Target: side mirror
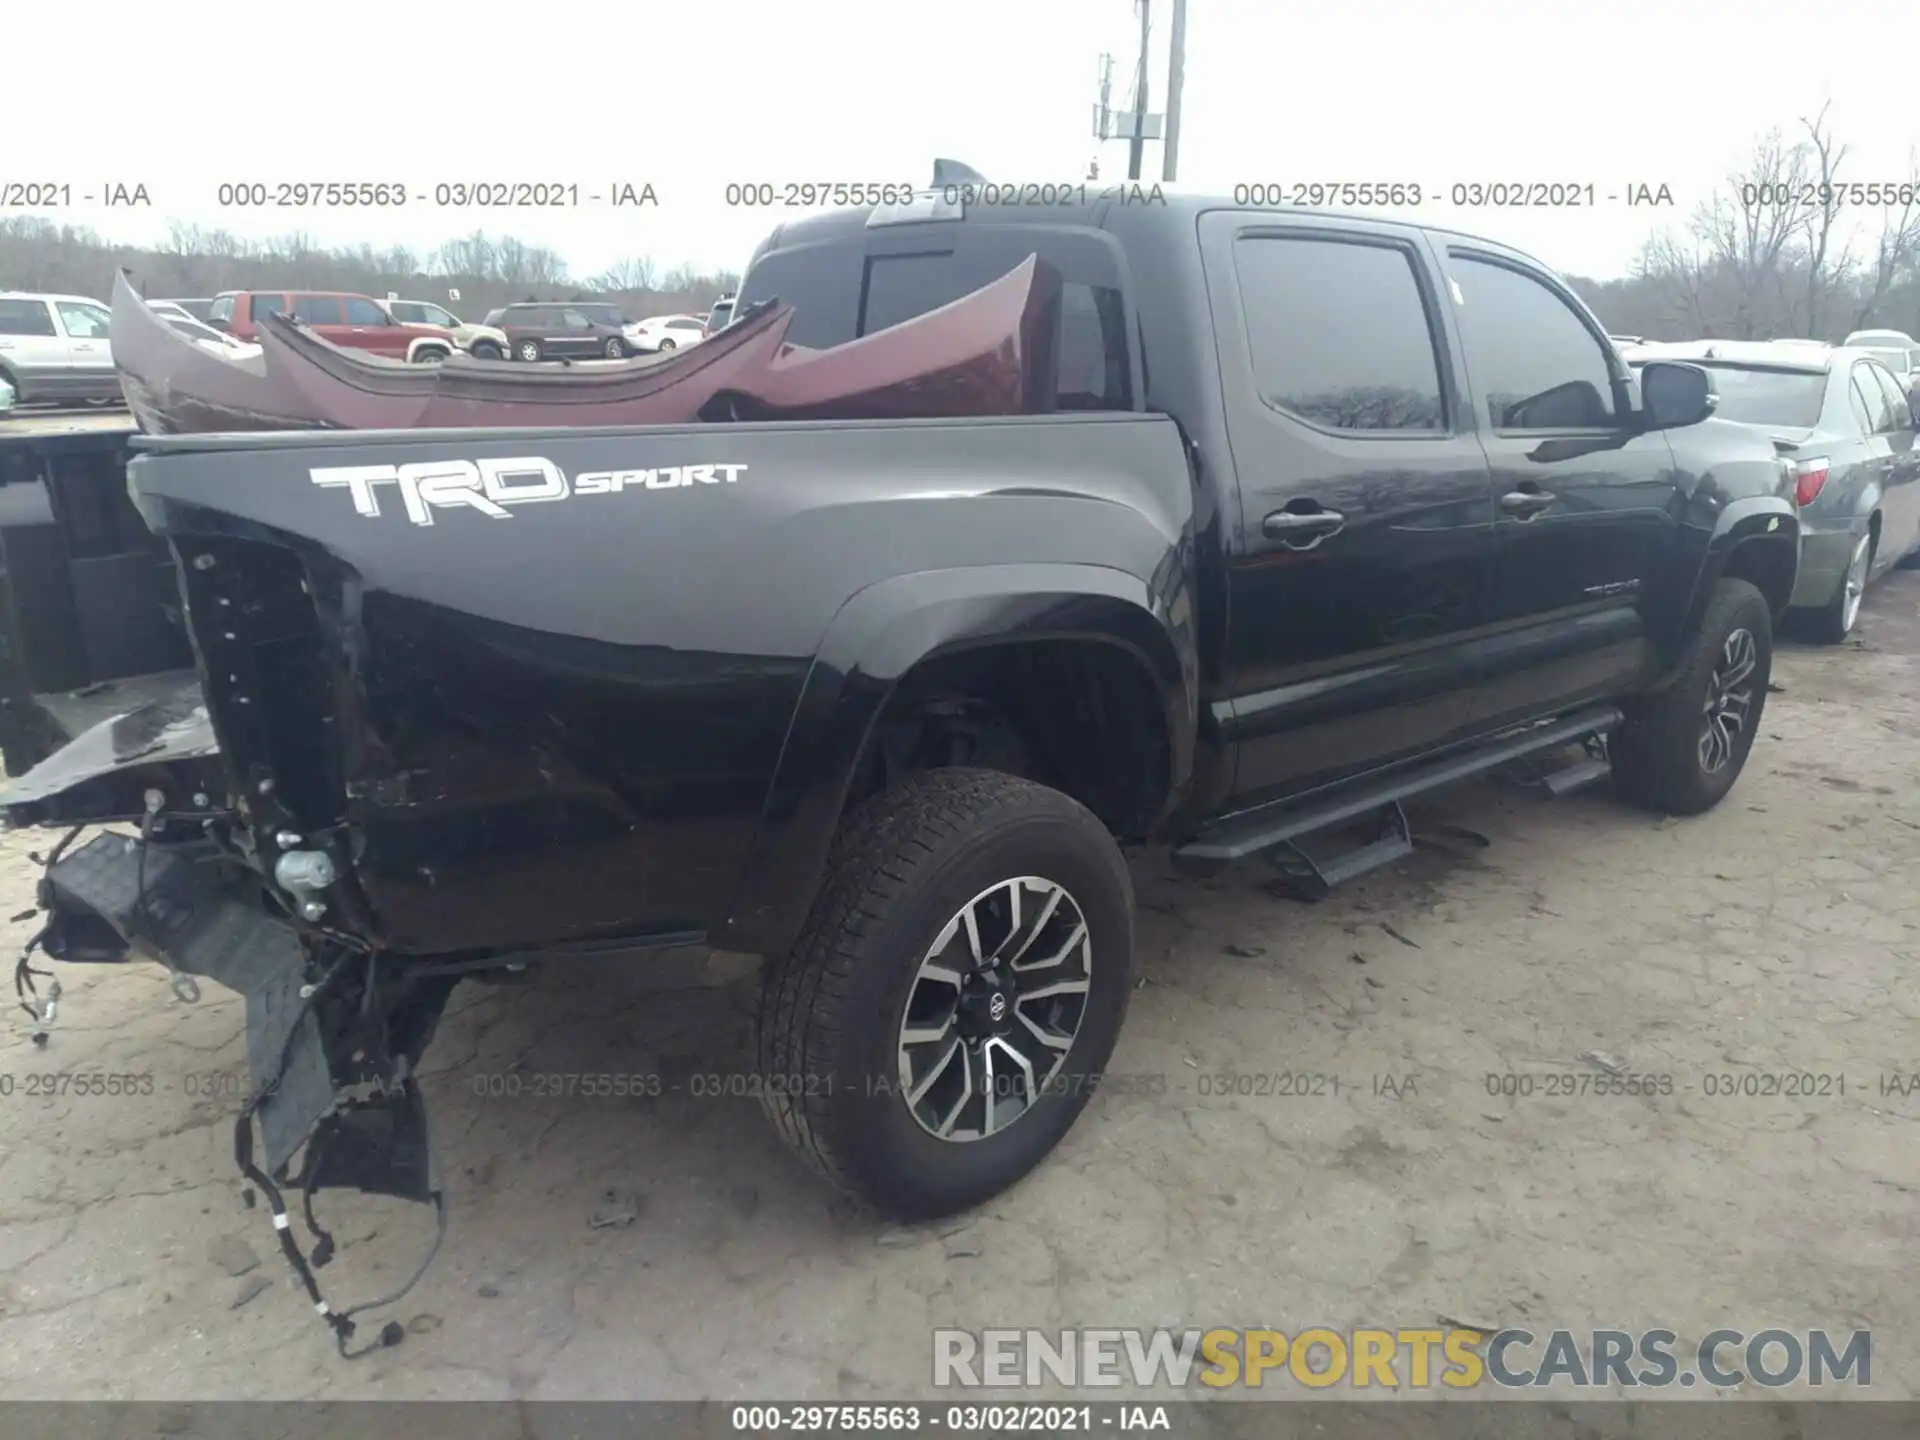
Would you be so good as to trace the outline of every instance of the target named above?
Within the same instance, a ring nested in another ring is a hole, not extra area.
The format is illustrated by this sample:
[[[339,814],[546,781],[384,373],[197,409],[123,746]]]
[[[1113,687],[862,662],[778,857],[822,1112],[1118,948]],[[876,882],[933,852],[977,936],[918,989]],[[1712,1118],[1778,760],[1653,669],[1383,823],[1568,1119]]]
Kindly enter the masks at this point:
[[[1712,415],[1717,407],[1718,397],[1711,376],[1704,367],[1672,361],[1649,361],[1641,367],[1640,382],[1646,427],[1650,430],[1681,428],[1699,423]]]

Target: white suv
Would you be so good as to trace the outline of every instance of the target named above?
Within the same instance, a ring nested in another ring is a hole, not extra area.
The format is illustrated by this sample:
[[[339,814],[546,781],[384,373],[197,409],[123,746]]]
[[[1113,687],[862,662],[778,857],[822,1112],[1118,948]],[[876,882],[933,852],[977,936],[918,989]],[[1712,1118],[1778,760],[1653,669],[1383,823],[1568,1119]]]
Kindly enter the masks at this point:
[[[102,302],[79,296],[0,292],[0,378],[12,387],[19,402],[46,401],[117,402],[123,397],[108,342],[109,310]]]

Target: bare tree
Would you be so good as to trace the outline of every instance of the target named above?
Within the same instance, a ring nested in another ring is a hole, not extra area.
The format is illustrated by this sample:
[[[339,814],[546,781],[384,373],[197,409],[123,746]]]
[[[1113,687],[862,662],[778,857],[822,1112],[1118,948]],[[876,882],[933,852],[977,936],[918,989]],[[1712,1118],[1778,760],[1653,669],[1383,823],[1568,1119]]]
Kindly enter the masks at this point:
[[[592,282],[597,289],[604,291],[631,292],[646,292],[654,289],[656,282],[656,264],[650,256],[630,256],[615,263]]]
[[[1837,143],[1825,120],[1830,102],[1811,120],[1801,119],[1809,135],[1806,141],[1813,189],[1806,195],[1800,222],[1805,252],[1804,318],[1806,335],[1817,337],[1821,333],[1827,292],[1847,274],[1851,258],[1844,244],[1836,251],[1835,235],[1843,210],[1840,168],[1848,147]]]

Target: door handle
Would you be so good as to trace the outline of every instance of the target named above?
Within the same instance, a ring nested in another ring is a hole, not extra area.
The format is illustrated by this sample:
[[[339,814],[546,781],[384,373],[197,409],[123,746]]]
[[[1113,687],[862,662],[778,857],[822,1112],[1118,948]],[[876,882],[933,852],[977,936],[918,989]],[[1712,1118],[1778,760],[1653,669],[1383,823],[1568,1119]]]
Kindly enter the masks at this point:
[[[1499,501],[1502,510],[1525,518],[1544,510],[1554,502],[1556,497],[1551,492],[1516,490],[1504,494]]]
[[[1281,510],[1267,514],[1262,523],[1263,533],[1269,538],[1279,540],[1289,548],[1301,550],[1310,549],[1342,528],[1345,522],[1344,515],[1338,512],[1323,510],[1302,513],[1289,510]]]

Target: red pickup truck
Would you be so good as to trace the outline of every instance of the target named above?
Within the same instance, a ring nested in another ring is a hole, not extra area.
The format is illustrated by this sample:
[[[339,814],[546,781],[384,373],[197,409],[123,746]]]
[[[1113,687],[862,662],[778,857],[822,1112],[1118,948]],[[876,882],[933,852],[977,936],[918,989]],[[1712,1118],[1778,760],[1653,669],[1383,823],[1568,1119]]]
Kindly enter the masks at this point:
[[[270,312],[290,313],[311,327],[314,333],[336,345],[409,362],[434,363],[447,359],[456,349],[452,333],[440,327],[401,324],[382,304],[367,295],[339,292],[299,291],[259,292],[237,291],[220,293],[212,302],[209,317],[210,324],[243,341],[257,342],[257,319]]]

